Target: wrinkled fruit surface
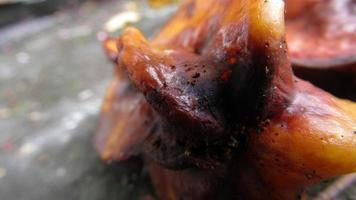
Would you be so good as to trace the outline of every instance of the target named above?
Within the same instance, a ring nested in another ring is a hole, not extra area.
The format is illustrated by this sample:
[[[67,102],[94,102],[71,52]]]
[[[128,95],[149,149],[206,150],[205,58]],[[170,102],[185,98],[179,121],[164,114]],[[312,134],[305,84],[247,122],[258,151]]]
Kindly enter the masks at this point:
[[[232,198],[265,199],[266,195],[273,199],[299,199],[305,186],[339,175],[356,171],[356,104],[350,101],[338,99],[293,75],[285,41],[284,2],[280,0],[186,0],[173,18],[162,29],[153,40],[149,41],[135,28],[127,28],[118,39],[107,39],[103,44],[110,58],[116,63],[115,78],[109,87],[104,102],[96,142],[96,147],[104,160],[124,160],[132,156],[143,154],[158,195],[159,199],[221,199]]]

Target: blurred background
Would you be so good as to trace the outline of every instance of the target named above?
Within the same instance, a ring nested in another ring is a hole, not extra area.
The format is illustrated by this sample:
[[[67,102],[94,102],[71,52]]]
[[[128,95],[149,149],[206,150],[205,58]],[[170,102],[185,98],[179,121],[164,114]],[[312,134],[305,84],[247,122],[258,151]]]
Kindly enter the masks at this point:
[[[106,165],[102,163],[93,148],[92,139],[96,127],[97,117],[105,88],[112,77],[112,64],[105,56],[99,40],[103,35],[103,30],[110,31],[116,36],[123,26],[130,23],[142,28],[147,35],[152,35],[177,7],[173,5],[155,10],[146,1],[70,0],[0,0],[0,200],[63,200],[140,199],[152,192],[147,173],[141,169],[141,162],[134,160],[127,163]],[[116,20],[112,20],[116,15]]]
[[[107,31],[114,36],[118,35],[124,26],[132,24],[140,28],[147,36],[152,36],[177,8],[177,4],[162,5],[157,1],[133,0],[14,0],[0,0],[0,200],[7,200],[72,200],[109,200],[144,199],[153,193],[148,176],[139,159],[124,163],[106,165],[102,163],[92,147],[92,140],[105,87],[112,77],[112,65],[105,56],[100,43]],[[356,186],[347,186],[338,192],[337,199],[356,199]],[[309,194],[314,197],[335,183],[331,180],[310,189]]]

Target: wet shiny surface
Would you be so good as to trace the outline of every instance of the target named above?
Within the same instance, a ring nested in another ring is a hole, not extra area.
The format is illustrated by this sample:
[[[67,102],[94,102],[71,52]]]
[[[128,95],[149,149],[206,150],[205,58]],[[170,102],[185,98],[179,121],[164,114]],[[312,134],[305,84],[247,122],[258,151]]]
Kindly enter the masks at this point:
[[[56,15],[22,23],[14,27],[4,28],[0,32],[0,108],[0,199],[18,200],[59,199],[81,199],[85,200],[118,199],[137,199],[152,192],[146,173],[140,169],[141,164],[137,161],[106,166],[101,162],[92,145],[92,140],[98,119],[98,114],[103,97],[105,88],[112,77],[112,65],[103,54],[100,43],[96,38],[102,24],[124,7],[117,2],[97,7],[92,4],[85,4],[81,11],[69,11],[70,15],[66,16],[60,13]],[[150,37],[172,9],[168,8],[159,12],[151,10],[145,10],[141,21],[137,25]],[[341,194],[337,199],[355,199],[356,191],[353,187]]]
[[[147,101],[162,119],[161,128],[155,131],[144,142],[144,148],[150,143],[151,149],[143,148],[144,156],[151,158],[147,162],[157,193],[161,199],[213,199],[238,195],[251,199],[265,199],[267,194],[273,199],[299,199],[305,186],[339,175],[354,172],[356,164],[354,158],[355,154],[354,143],[355,113],[346,110],[355,108],[353,103],[335,99],[331,96],[308,84],[299,84],[298,79],[293,79],[284,39],[283,1],[200,1],[185,1],[176,14],[150,43],[140,31],[134,28],[127,28],[116,41],[118,49],[116,75],[127,77],[136,88],[145,95]],[[246,140],[238,138],[237,143],[241,142],[247,148],[240,152],[237,144],[230,149],[230,139],[225,136],[236,137],[236,133],[245,134]],[[110,44],[107,50],[110,58],[114,58]],[[227,184],[223,194],[219,186]],[[273,138],[276,134],[280,135],[281,141]],[[206,107],[200,104],[203,100],[207,101]],[[342,155],[349,155],[350,159],[343,159]],[[244,82],[246,76],[250,76],[249,82]],[[225,88],[228,95],[222,95]],[[224,158],[221,162],[217,158]],[[194,79],[191,84],[190,78]]]
[[[283,40],[284,31],[283,10],[283,1],[256,2],[252,3],[225,0],[227,1],[186,1],[175,15],[162,29],[151,42],[137,29],[128,27],[116,41],[118,49],[117,64],[117,76],[127,76],[129,80],[138,90],[144,94],[149,104],[158,112],[164,123],[160,123],[165,129],[162,134],[158,131],[152,134],[163,147],[155,147],[159,150],[168,154],[162,157],[169,158],[169,167],[175,167],[169,154],[177,154],[185,160],[191,160],[190,156],[185,156],[183,152],[193,148],[200,152],[205,151],[205,147],[201,147],[205,139],[212,142],[230,140],[229,137],[240,137],[241,132],[233,130],[234,123],[240,123],[245,126],[241,121],[247,121],[251,124],[266,116],[266,108],[274,107],[267,115],[273,115],[287,105],[293,96],[291,88],[293,84],[291,70],[288,64],[286,47]],[[163,165],[165,158],[153,156],[152,147],[147,155]],[[106,45],[109,58],[113,57],[111,45]],[[164,144],[169,141],[180,141],[185,145],[173,144]],[[270,26],[274,26],[273,31],[268,30]],[[195,166],[203,164],[193,162]],[[275,92],[271,93],[273,87]]]

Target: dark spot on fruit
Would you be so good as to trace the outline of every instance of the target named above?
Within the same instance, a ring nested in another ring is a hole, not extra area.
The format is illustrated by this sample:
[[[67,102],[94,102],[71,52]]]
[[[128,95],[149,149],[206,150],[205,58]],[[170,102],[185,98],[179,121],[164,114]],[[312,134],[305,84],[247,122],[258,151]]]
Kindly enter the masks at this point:
[[[194,78],[199,78],[200,77],[200,73],[196,73],[191,77]]]
[[[186,72],[188,72],[192,70],[193,68],[190,67],[186,69]]]
[[[154,147],[159,148],[161,145],[161,139],[157,139],[159,140],[156,140],[153,144]]]

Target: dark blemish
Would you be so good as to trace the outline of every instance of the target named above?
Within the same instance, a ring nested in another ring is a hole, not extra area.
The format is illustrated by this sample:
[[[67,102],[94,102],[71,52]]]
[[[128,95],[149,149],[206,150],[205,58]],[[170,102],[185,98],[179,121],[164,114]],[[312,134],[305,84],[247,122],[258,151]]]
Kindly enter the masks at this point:
[[[353,131],[354,134],[356,134],[356,131]]]
[[[203,73],[206,73],[206,70],[203,70]],[[355,132],[355,134],[356,134],[356,133]]]
[[[161,140],[159,139],[157,140],[153,143],[153,145],[154,147],[159,148],[161,145]]]
[[[207,67],[203,64],[202,67],[203,68]]]
[[[188,64],[184,64],[184,67],[188,67]]]
[[[279,132],[278,134],[276,131],[275,136],[279,136]]]
[[[165,81],[163,84],[164,89],[165,88],[167,87],[167,83]]]
[[[187,84],[193,86],[195,85],[195,81],[187,81]]]
[[[194,78],[199,78],[200,77],[200,73],[196,73],[191,77]]]
[[[176,66],[174,65],[172,65],[170,66],[172,70],[175,70]]]
[[[188,72],[192,70],[194,68],[188,67],[190,68],[186,69],[186,72]]]
[[[275,143],[275,140],[273,140],[270,142]]]

